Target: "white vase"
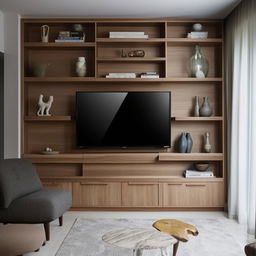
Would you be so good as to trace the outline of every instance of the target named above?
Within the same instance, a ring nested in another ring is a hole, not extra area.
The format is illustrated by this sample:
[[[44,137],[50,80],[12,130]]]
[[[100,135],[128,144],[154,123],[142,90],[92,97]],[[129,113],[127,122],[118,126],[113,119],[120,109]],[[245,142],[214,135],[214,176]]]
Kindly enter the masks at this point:
[[[85,57],[78,57],[78,61],[76,63],[76,70],[77,76],[82,77],[86,76],[87,70],[86,62]]]
[[[205,142],[204,149],[206,153],[211,153],[211,147],[210,143],[209,134],[207,131],[205,134]]]

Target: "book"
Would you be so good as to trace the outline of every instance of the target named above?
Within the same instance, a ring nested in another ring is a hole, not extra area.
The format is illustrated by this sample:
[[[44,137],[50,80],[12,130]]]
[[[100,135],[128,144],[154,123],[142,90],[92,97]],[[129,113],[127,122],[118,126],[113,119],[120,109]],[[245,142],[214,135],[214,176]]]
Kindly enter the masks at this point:
[[[106,78],[136,78],[136,74],[134,73],[108,73],[110,74],[106,75]]]
[[[64,43],[69,42],[73,42],[71,43],[76,42],[84,42],[84,40],[62,40],[56,39],[55,41],[56,43],[59,42],[57,43],[63,42]]]
[[[208,170],[203,172],[194,170],[185,170],[184,173],[185,178],[213,178],[215,177],[214,174],[212,170]]]
[[[109,32],[110,37],[111,35],[114,36],[114,35],[118,36],[122,36],[135,35],[144,35],[144,32]]]
[[[202,38],[208,38],[208,32],[191,32],[187,34],[187,38],[199,39]]]
[[[159,75],[142,75],[139,77],[144,78],[159,78]]]
[[[124,38],[131,38],[146,39],[150,37],[147,35],[110,35],[109,38],[121,38],[119,39]]]

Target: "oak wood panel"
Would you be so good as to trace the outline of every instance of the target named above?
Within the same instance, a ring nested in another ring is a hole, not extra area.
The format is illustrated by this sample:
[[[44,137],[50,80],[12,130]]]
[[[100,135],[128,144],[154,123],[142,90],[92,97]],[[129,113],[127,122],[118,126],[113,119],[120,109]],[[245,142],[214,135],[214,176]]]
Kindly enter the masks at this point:
[[[158,160],[161,161],[222,161],[224,155],[221,153],[159,153],[159,157]]]
[[[77,42],[65,42],[55,43],[51,42],[47,43],[35,42],[25,42],[24,45],[24,47],[33,47],[42,48],[59,47],[91,47],[95,47],[95,42],[81,42],[83,43]]]
[[[184,194],[185,192],[184,183],[165,183],[167,184],[163,184],[163,206],[166,207],[183,207],[185,204],[185,198]]]
[[[64,182],[48,181],[43,181],[42,179],[43,188],[46,189],[63,189],[69,191],[72,195],[72,183],[70,182]]]
[[[87,182],[77,182],[73,183],[73,205],[76,207],[116,207],[121,206],[121,183],[117,183],[101,182],[94,181],[90,182],[86,181]]]
[[[130,182],[126,183],[122,183],[122,206],[129,207],[157,207],[161,206],[160,190],[159,185],[159,184],[155,182],[150,183],[148,182]]]
[[[62,162],[62,163],[55,164],[57,163],[36,163],[35,165],[37,172],[40,177],[50,176],[54,178],[55,177],[65,177],[82,176],[82,168],[81,164],[65,163]]]

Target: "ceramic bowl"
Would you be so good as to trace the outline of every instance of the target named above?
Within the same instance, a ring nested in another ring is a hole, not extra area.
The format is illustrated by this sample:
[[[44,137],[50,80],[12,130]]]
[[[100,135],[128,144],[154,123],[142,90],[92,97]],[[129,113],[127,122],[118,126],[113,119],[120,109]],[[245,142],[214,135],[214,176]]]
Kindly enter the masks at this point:
[[[196,170],[199,171],[206,171],[209,167],[209,163],[203,162],[199,162],[201,163],[195,163],[194,165]]]

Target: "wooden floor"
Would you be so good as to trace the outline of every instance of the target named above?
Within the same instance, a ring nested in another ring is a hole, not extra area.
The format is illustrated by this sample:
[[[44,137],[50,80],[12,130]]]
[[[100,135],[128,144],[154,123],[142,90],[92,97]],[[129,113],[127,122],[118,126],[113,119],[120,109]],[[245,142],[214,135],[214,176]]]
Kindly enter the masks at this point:
[[[30,253],[23,256],[54,256],[63,241],[77,218],[140,218],[188,218],[207,218],[205,219],[214,218],[219,218],[227,220],[227,224],[232,231],[236,234],[238,244],[244,245],[250,238],[246,236],[245,226],[237,224],[237,222],[233,221],[227,219],[226,214],[222,212],[78,212],[67,212],[64,216],[64,223],[63,227],[59,227],[57,221],[51,223],[51,240],[45,246],[41,248],[39,252]]]

